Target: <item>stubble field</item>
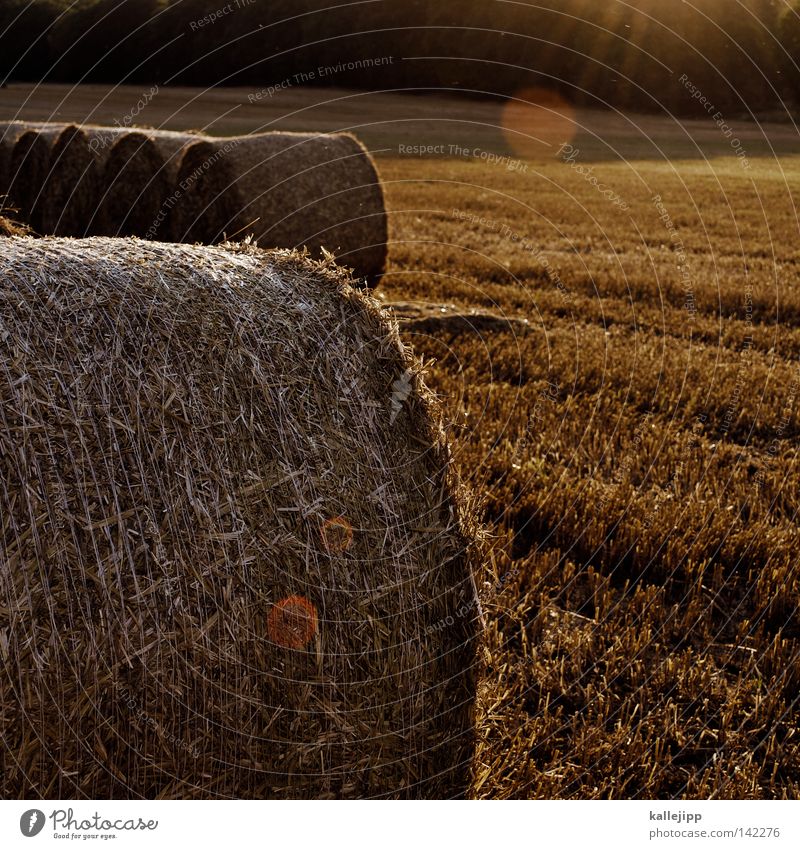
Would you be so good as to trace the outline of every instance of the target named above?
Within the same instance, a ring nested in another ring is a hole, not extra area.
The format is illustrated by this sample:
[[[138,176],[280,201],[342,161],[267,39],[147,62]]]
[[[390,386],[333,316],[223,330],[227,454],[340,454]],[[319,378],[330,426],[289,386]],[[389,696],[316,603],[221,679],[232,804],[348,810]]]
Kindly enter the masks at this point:
[[[476,161],[381,160],[393,221],[391,273],[379,297],[403,303],[407,340],[430,361],[429,380],[442,398],[462,471],[484,498],[493,547],[482,579],[487,626],[474,795],[489,798],[703,798],[798,797],[800,793],[800,664],[797,413],[800,298],[797,287],[797,221],[788,186],[797,185],[797,159],[742,167],[731,157],[710,161],[594,165],[593,173],[630,207],[614,206],[585,176],[561,161],[529,163],[527,173]]]
[[[498,104],[439,98],[296,90],[252,104],[247,91],[234,90],[160,93],[135,122],[175,129],[202,127],[222,135],[276,128],[355,131],[376,153],[390,211],[390,265],[376,296],[396,308],[406,339],[426,359],[428,382],[439,394],[461,472],[481,499],[489,536],[485,569],[479,577],[485,623],[473,796],[488,798],[800,798],[800,543],[798,478],[800,309],[798,217],[794,197],[800,174],[793,127],[738,122],[739,155],[715,121],[684,122],[600,113],[505,114]],[[0,105],[27,118],[113,122],[129,114],[136,92],[50,87],[35,92],[16,87],[0,93]]]

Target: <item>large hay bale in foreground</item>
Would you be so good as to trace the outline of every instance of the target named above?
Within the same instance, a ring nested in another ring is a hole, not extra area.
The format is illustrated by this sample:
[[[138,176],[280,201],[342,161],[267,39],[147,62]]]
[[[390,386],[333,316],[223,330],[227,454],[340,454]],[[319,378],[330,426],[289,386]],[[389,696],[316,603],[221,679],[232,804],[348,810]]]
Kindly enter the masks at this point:
[[[177,182],[183,194],[173,213],[173,237],[175,241],[198,241],[209,245],[225,237],[239,239],[251,234],[262,247],[307,247],[316,255],[322,247],[334,253],[341,264],[354,269],[356,275],[374,284],[384,272],[387,249],[387,224],[382,188],[370,154],[356,138],[348,134],[265,133],[257,135],[197,142],[185,153]]]
[[[0,322],[4,367],[0,383],[0,640],[3,737],[2,797],[433,797],[461,795],[465,790],[472,741],[473,657],[476,604],[471,574],[469,521],[442,434],[411,357],[376,305],[349,288],[345,274],[289,252],[197,247],[117,239],[62,240],[9,239],[0,255]]]
[[[20,216],[38,232],[42,232],[42,219],[41,212],[44,195],[49,176],[50,162],[53,145],[64,129],[64,125],[51,125],[27,131],[20,136],[13,149],[10,168],[9,194],[19,209]]]
[[[42,208],[42,231],[48,234],[79,237],[93,233],[103,188],[104,168],[110,151],[115,141],[130,131],[120,128],[70,125],[64,129],[53,146],[46,192],[43,197]]]
[[[197,135],[147,129],[131,131],[117,139],[110,150],[104,169],[102,194],[95,229],[97,234],[117,236],[129,235],[168,240],[170,232],[169,213],[176,200],[172,199],[183,154],[190,145],[198,141]]]

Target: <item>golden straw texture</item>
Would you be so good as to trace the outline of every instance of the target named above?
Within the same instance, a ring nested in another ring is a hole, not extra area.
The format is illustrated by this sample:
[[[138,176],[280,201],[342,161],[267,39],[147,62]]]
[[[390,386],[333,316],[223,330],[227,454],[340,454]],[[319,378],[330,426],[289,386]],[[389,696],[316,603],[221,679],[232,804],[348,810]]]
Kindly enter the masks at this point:
[[[251,246],[201,247],[124,239],[7,239],[0,250],[0,709],[3,798],[126,798],[447,797],[465,794],[473,745],[474,653],[478,611],[472,574],[474,529],[466,497],[455,477],[436,408],[419,375],[420,368],[377,303],[354,291],[345,272],[289,251],[263,251]]]
[[[371,155],[356,138],[348,134],[267,133],[197,142],[185,153],[177,182],[182,195],[172,214],[174,241],[196,241],[209,244],[227,237],[241,239],[250,234],[263,247],[307,247],[317,256],[322,248],[336,255],[337,261],[355,271],[356,276],[374,285],[384,272],[387,248],[387,222],[382,188]]]
[[[187,148],[198,140],[197,135],[147,129],[127,132],[114,142],[105,165],[102,191],[94,232],[103,235],[128,235],[166,239],[169,235],[169,224],[162,224],[161,217],[169,211],[183,154]]]
[[[18,223],[4,216],[0,216],[0,236],[20,236],[27,235],[27,230],[24,225]]]

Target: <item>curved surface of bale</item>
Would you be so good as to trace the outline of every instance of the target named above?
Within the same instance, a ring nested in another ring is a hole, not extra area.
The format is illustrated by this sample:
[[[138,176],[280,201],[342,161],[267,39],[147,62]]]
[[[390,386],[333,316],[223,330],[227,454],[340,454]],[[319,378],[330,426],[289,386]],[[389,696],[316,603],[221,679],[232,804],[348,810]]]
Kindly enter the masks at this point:
[[[51,153],[54,143],[64,129],[63,125],[51,125],[44,127],[28,130],[19,137],[12,152],[10,169],[9,194],[19,210],[20,216],[29,223],[32,228],[38,232],[42,232],[42,222],[41,211],[49,175]]]
[[[0,254],[0,315],[4,369],[0,384],[0,589],[4,768],[0,780],[2,798],[447,797],[465,793],[472,747],[473,657],[477,605],[472,575],[471,523],[433,407],[414,361],[377,305],[352,289],[344,272],[288,251],[263,251],[250,246],[202,247],[116,239],[62,240],[11,239]]]
[[[89,148],[89,140],[84,131],[76,125],[70,125],[61,132],[52,149],[47,193],[42,200],[42,232],[53,235],[79,236],[85,233],[87,220],[93,213],[92,202],[97,190],[97,168],[94,156]]]
[[[187,147],[199,140],[197,135],[146,129],[129,131],[115,141],[109,152],[103,173],[102,192],[95,230],[99,234],[117,236],[132,235],[165,240],[169,238],[169,214],[173,203],[170,199],[173,194],[183,153]]]
[[[178,181],[182,194],[173,212],[173,240],[211,244],[225,237],[240,239],[251,234],[262,247],[307,247],[317,256],[323,247],[336,255],[338,261],[372,284],[377,282],[384,271],[387,249],[387,221],[381,184],[369,152],[354,136],[347,134],[330,135],[275,132],[195,143],[185,153]]]
[[[11,122],[0,122],[0,209],[14,206],[14,201],[9,195],[9,188],[13,174],[11,170],[11,159],[15,145],[20,137],[29,130],[47,126],[48,125],[38,122],[9,121]]]
[[[114,142],[129,131],[123,128],[84,126],[71,125],[65,128],[59,136],[52,149],[47,189],[42,202],[42,229],[46,234],[81,237],[94,232],[97,220],[98,204],[103,192],[103,180],[105,163]]]

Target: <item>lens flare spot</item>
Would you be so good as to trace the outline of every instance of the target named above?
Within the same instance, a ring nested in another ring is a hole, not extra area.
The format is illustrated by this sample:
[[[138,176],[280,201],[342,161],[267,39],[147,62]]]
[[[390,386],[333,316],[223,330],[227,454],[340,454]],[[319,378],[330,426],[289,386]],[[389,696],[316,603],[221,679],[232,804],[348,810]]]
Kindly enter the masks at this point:
[[[321,531],[322,541],[326,550],[331,553],[340,553],[348,550],[353,541],[353,528],[349,521],[343,516],[340,516],[326,520],[323,524]]]
[[[522,88],[514,94],[503,107],[501,124],[506,143],[519,157],[532,158],[550,157],[556,154],[561,146],[574,140],[577,128],[575,109],[564,97],[554,90],[539,86]]]
[[[269,636],[272,642],[287,648],[298,649],[304,648],[317,632],[317,614],[315,606],[305,597],[298,595],[291,595],[278,602],[271,608],[268,618],[268,628]]]

